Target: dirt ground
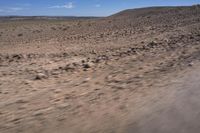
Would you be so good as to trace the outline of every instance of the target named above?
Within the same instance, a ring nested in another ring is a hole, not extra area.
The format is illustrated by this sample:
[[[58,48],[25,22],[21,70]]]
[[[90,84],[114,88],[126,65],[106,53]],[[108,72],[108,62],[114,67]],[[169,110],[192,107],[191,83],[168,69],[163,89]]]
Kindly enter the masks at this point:
[[[194,96],[188,93],[198,93],[199,89],[198,84],[200,64],[200,6],[191,6],[189,7],[163,7],[128,10],[119,13],[105,18],[84,19],[70,20],[0,20],[0,133],[109,133],[145,133],[149,131],[151,133],[171,133],[174,131],[178,133],[183,133],[187,132],[194,133],[200,129],[200,125],[196,123],[200,118],[197,103],[199,95],[195,95],[193,100],[187,98]],[[187,107],[192,109],[194,115],[188,115],[190,109],[186,112],[180,112],[184,115],[177,116],[181,110],[187,109]],[[175,95],[183,91],[184,97]],[[176,86],[185,84],[189,87],[184,87]],[[190,103],[194,103],[190,108]]]

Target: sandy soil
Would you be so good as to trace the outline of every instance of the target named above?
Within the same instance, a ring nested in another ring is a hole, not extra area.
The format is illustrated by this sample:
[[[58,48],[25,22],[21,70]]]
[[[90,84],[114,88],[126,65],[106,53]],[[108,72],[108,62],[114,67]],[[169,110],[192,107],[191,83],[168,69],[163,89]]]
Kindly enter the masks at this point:
[[[106,18],[71,20],[8,20],[0,21],[0,133],[34,133],[38,132],[45,133],[86,133],[111,133],[115,132],[119,133],[132,132],[144,133],[148,131],[162,133],[170,133],[173,131],[183,133],[187,131],[192,133],[198,130],[200,126],[198,124],[191,126],[191,122],[195,122],[199,119],[193,121],[194,116],[199,118],[199,112],[195,100],[199,100],[197,94],[192,102],[194,106],[194,115],[189,115],[183,111],[182,116],[172,117],[174,115],[179,114],[183,107],[178,108],[173,115],[174,107],[178,105],[182,106],[186,106],[191,103],[186,99],[191,96],[187,93],[199,92],[197,79],[194,75],[198,72],[200,67],[199,63],[200,57],[200,6],[192,6],[190,7],[175,7],[149,8],[129,10],[124,11]],[[189,82],[187,88],[181,87],[177,87],[173,84],[181,84],[191,81],[187,79],[194,79],[194,87]],[[176,98],[175,94],[182,90],[186,96]],[[172,124],[171,121],[177,123],[173,118],[179,119],[178,124]],[[179,130],[181,126],[189,125],[183,130]],[[166,122],[167,117],[172,119]],[[170,110],[163,113],[166,108]],[[182,121],[183,116],[188,117]],[[184,91],[191,88],[192,91]],[[163,128],[154,129],[158,126]]]

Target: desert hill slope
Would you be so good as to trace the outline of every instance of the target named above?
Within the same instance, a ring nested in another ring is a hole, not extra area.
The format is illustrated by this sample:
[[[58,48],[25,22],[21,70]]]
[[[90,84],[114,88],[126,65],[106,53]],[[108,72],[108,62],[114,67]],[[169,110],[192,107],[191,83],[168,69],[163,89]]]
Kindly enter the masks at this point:
[[[157,7],[137,9],[123,11],[114,15],[104,18],[100,19],[76,20],[70,20],[66,21],[62,20],[47,20],[49,21],[41,20],[32,20],[16,21],[12,22],[8,21],[0,23],[0,37],[1,39],[0,46],[8,44],[9,45],[14,45],[13,42],[21,43],[25,44],[34,42],[38,43],[44,42],[46,43],[51,41],[54,42],[67,42],[75,44],[86,42],[101,42],[109,40],[114,40],[126,37],[129,38],[133,36],[145,33],[156,32],[166,32],[180,28],[186,28],[190,26],[194,25],[199,22],[200,10],[199,6],[193,6],[189,7]]]

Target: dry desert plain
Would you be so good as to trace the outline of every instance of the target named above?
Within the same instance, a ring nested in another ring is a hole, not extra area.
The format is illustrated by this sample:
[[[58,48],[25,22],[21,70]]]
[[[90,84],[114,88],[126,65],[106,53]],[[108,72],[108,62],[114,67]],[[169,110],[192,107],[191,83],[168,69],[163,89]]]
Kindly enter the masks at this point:
[[[23,18],[16,17],[0,18],[0,133],[198,133],[200,129],[200,52],[200,5],[184,7],[155,7],[126,10],[108,17],[98,18],[81,18],[55,19],[31,17]]]

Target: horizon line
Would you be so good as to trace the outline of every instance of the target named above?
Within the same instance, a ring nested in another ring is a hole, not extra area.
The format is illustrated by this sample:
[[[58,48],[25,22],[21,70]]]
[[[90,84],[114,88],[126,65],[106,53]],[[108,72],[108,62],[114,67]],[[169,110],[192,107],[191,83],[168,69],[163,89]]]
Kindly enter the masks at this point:
[[[126,10],[138,9],[153,8],[158,8],[162,7],[160,8],[171,7],[189,7],[196,6],[200,6],[200,4],[194,4],[192,5],[176,5],[164,6],[160,5],[162,6],[145,6],[141,7],[129,8],[122,10],[119,11],[111,14],[110,15],[102,16],[98,15],[100,16],[96,15],[97,16],[92,15],[94,16],[87,15],[89,16],[83,15],[78,16],[80,15],[13,15],[15,14],[11,15],[0,15],[0,17],[75,17],[79,18],[83,17],[84,18],[89,17],[93,18],[92,17],[94,18],[107,17]]]

